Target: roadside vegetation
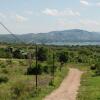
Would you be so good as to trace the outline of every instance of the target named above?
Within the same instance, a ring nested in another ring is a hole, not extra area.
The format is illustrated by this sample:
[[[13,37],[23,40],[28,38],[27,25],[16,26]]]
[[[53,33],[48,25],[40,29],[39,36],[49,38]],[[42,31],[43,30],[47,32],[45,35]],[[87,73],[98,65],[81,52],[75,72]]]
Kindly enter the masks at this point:
[[[59,86],[62,81],[67,74],[68,72],[68,68],[71,67],[75,67],[85,71],[84,75],[83,75],[81,83],[82,85],[79,91],[78,100],[99,100],[100,96],[99,97],[100,90],[99,92],[100,84],[99,86],[100,78],[100,68],[99,64],[100,58],[100,47],[98,46],[66,46],[38,45],[30,45],[32,46],[21,44],[10,44],[2,43],[0,47],[0,100],[41,100],[49,93]],[[92,97],[93,93],[97,93],[95,97],[94,98]],[[86,91],[89,91],[88,94],[89,97],[87,99]],[[37,76],[37,80],[36,82],[36,78]]]
[[[84,73],[82,78],[81,81],[81,85],[78,96],[77,95],[77,100],[100,100],[100,63],[95,63],[97,64],[93,65],[92,66],[87,68],[87,72]]]

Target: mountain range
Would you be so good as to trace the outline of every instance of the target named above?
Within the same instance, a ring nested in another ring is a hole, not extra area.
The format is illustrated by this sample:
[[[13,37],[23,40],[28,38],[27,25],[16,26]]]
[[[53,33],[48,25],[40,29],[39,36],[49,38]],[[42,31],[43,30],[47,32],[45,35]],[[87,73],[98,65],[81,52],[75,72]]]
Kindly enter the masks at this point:
[[[19,42],[24,41],[26,43],[33,43],[31,42],[40,43],[46,43],[61,42],[100,42],[100,33],[98,32],[91,32],[83,30],[77,29],[73,29],[69,30],[59,31],[54,31],[46,33],[39,33],[37,34],[31,33],[19,35],[15,34],[15,36],[14,36],[10,34],[7,34],[3,35],[5,34],[0,34],[0,42],[9,42],[7,43],[12,42]]]

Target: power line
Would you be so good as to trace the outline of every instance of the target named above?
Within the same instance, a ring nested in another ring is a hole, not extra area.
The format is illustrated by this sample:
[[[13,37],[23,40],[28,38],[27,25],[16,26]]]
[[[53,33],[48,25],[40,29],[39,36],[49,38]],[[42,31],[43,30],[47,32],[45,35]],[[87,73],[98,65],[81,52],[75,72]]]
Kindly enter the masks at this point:
[[[0,25],[9,33],[17,40],[24,44],[26,43],[20,39],[12,32],[1,22],[0,21]]]

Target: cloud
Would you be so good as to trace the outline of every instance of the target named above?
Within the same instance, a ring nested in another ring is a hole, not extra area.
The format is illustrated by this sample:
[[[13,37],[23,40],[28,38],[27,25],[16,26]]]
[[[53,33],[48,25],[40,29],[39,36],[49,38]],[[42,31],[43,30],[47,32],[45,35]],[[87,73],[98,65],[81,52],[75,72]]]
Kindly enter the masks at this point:
[[[96,7],[100,7],[100,2],[89,2],[86,0],[80,0],[80,4],[87,6]]]
[[[56,9],[53,9],[47,8],[41,12],[44,14],[50,16],[60,16],[64,17],[69,16],[80,16],[80,13],[76,11],[76,12],[69,8],[66,9],[62,11],[60,11]]]
[[[80,2],[83,6],[84,5],[88,6],[89,4],[89,2],[85,0],[80,0]]]
[[[16,14],[10,13],[12,14],[8,13],[9,14],[6,13],[4,14],[0,12],[0,20],[4,20],[9,21],[10,20],[18,22],[23,22],[28,21],[28,18],[18,14]]]
[[[28,20],[29,19],[25,17],[17,14],[15,16],[16,21],[19,22],[24,22]]]
[[[43,14],[51,16],[58,16],[59,14],[58,10],[56,9],[51,9],[47,8],[43,11],[42,12]]]

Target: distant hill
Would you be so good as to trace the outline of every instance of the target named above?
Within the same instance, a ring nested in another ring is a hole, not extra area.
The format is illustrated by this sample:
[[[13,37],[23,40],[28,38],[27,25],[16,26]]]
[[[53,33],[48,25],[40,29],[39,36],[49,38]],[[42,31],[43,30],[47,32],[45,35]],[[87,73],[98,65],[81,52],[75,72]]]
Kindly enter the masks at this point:
[[[27,43],[31,42],[42,43],[46,43],[61,42],[100,42],[100,33],[96,32],[89,32],[84,30],[76,29],[72,29],[72,30],[56,31],[54,31],[46,33],[40,33],[36,34],[32,33],[20,35],[17,35],[15,36]],[[19,41],[12,36],[13,35],[8,34],[6,35],[0,35],[0,42],[21,42]]]

